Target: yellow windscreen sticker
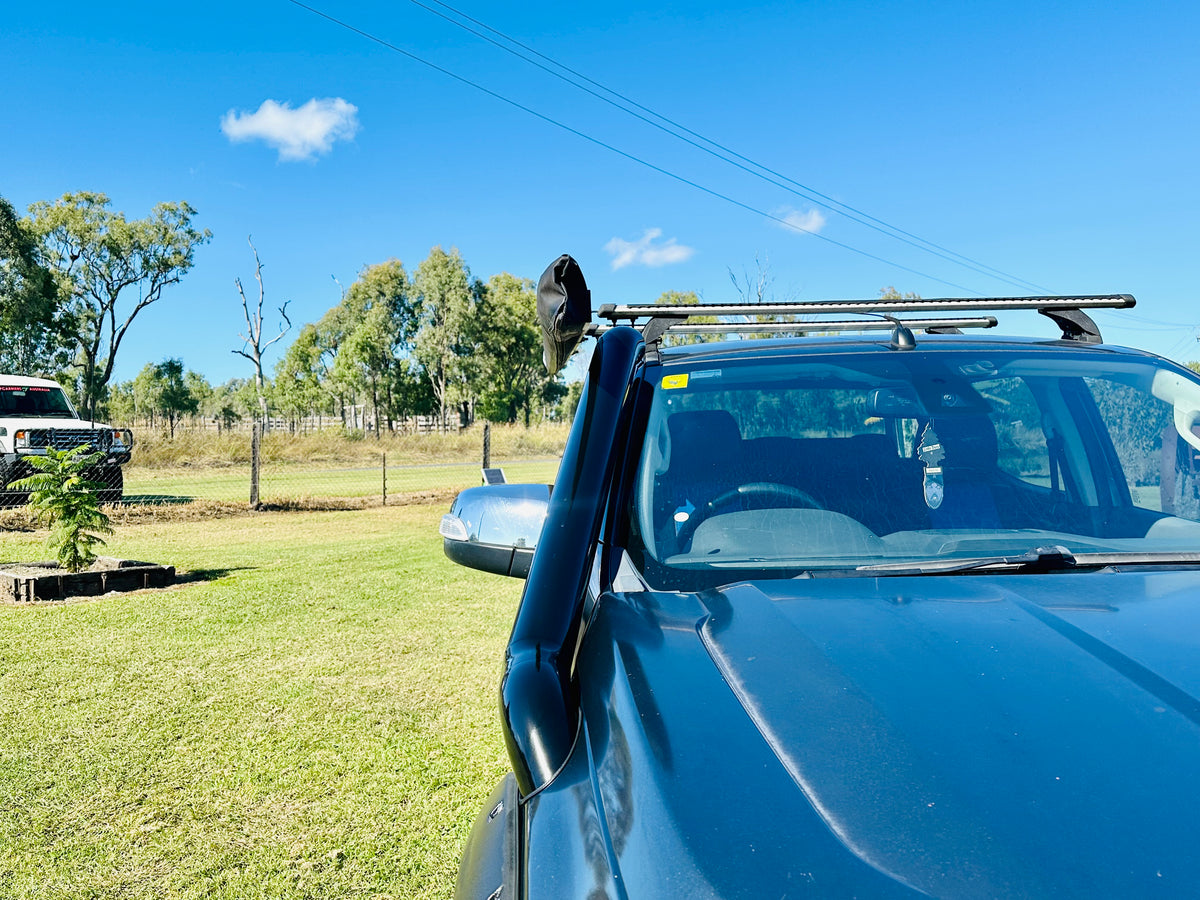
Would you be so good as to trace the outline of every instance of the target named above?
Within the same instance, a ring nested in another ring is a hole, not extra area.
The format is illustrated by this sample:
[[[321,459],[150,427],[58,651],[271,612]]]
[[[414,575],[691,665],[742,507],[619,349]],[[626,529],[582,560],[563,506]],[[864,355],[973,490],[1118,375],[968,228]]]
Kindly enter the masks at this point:
[[[665,390],[686,388],[688,384],[689,376],[686,372],[682,374],[667,375],[662,378],[661,387]]]

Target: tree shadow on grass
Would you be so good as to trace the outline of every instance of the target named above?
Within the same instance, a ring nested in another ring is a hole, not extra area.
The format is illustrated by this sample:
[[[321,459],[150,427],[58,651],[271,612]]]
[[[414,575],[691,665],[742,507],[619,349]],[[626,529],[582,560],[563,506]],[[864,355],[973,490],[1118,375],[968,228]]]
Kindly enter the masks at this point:
[[[211,582],[242,571],[251,571],[257,568],[253,566],[236,566],[232,567],[213,567],[177,572],[175,581],[176,585]]]
[[[191,496],[183,495],[148,494],[125,494],[117,505],[125,506],[142,505],[176,505],[193,503],[197,498]]]

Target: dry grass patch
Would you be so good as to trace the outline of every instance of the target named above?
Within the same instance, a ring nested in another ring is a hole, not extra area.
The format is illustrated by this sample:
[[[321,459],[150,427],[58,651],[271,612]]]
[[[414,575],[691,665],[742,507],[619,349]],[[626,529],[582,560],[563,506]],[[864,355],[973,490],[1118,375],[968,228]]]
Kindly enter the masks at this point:
[[[371,434],[350,436],[336,428],[301,435],[275,430],[263,436],[260,453],[264,463],[375,465],[386,452],[391,465],[473,461],[481,459],[483,427],[479,424],[458,432],[425,434],[384,434],[378,440]],[[136,433],[132,468],[218,467],[247,465],[250,458],[250,432],[223,432],[180,429],[172,439],[166,432],[140,430]],[[491,426],[491,454],[496,459],[511,460],[561,455],[570,430],[567,423],[548,423],[526,429],[519,426]]]

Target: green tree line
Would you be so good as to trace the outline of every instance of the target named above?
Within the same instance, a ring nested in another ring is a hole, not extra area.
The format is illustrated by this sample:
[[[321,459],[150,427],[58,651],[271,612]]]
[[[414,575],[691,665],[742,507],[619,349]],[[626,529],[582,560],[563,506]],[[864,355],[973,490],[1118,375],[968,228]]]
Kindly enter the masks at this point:
[[[429,417],[444,426],[469,424],[479,416],[496,422],[531,422],[564,414],[562,402],[571,392],[542,369],[534,287],[530,280],[502,272],[484,281],[473,276],[458,251],[435,247],[411,273],[395,258],[367,267],[320,320],[299,326],[269,378],[258,368],[252,377],[214,386],[175,357],[148,363],[132,381],[116,382],[111,378],[122,341],[138,315],[191,270],[196,250],[212,236],[192,224],[197,212],[185,202],[158,204],[145,219],[129,219],[101,193],[79,192],[31,205],[25,218],[0,197],[0,371],[54,377],[70,389],[85,414],[121,421],[150,421],[173,431],[180,422],[201,417],[222,427],[265,414],[298,423],[335,420],[349,428],[394,429],[416,416]],[[235,281],[248,321],[252,317],[239,279]],[[236,303],[230,302],[231,336],[236,333]]]
[[[264,403],[272,416],[288,421],[295,430],[332,424],[378,433],[397,430],[414,417],[422,416],[447,426],[471,424],[476,418],[525,424],[570,415],[569,389],[544,371],[535,316],[536,300],[532,281],[504,273],[483,282],[473,278],[458,252],[435,247],[410,277],[401,262],[394,259],[366,267],[337,303],[315,322],[302,325],[259,391],[252,376],[214,386],[175,357],[146,365],[134,380],[113,384],[107,395],[107,414],[123,422],[148,422],[173,431],[179,422],[201,419],[228,428],[257,417]]]
[[[532,281],[503,272],[484,281],[474,278],[458,251],[435,247],[410,275],[399,260],[393,259],[364,268],[339,302],[314,323],[305,324],[276,366],[269,390],[272,407],[282,415],[299,420],[323,415],[336,416],[349,426],[351,410],[358,406],[369,411],[368,421],[377,433],[414,416],[434,417],[443,425],[468,425],[479,416],[495,422],[530,422],[557,416],[566,387],[547,375],[541,363],[541,343],[535,317],[536,298]]]

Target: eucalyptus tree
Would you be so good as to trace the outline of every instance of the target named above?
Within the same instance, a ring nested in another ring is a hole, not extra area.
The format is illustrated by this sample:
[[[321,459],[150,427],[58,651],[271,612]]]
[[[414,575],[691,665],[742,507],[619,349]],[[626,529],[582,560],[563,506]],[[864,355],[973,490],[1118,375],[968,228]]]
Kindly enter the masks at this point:
[[[313,342],[320,355],[304,364],[314,368],[320,363],[322,380],[331,394],[339,399],[365,397],[371,403],[377,435],[384,421],[391,430],[394,415],[407,413],[402,402],[407,393],[397,386],[410,368],[413,343],[418,327],[418,306],[409,277],[400,261],[395,258],[364,268],[350,288],[344,291],[340,303],[328,311],[316,325]]]
[[[120,345],[139,312],[158,301],[167,287],[178,283],[193,265],[195,250],[211,238],[211,232],[193,227],[192,220],[196,212],[187,202],[159,203],[145,219],[128,219],[123,212],[111,211],[109,198],[101,192],[68,192],[56,201],[33,203],[27,224],[40,240],[45,264],[55,273],[67,297],[65,312],[72,324],[80,371],[81,400],[92,417],[110,379]]]
[[[469,271],[456,248],[447,253],[439,246],[433,248],[427,258],[418,266],[414,280],[414,288],[419,304],[420,326],[414,342],[414,356],[428,380],[438,407],[441,425],[445,428],[448,408],[457,401],[469,401],[469,359],[474,349],[472,339],[472,317],[475,313],[480,285],[472,283]]]
[[[21,221],[10,203],[0,196],[0,371],[49,376],[61,371],[70,362],[69,325],[62,303],[62,296],[53,273],[39,262],[40,243],[37,235],[29,225]]]
[[[195,401],[195,409],[191,416],[206,416],[212,413],[214,390],[212,386],[203,375],[192,370],[187,370],[184,374],[184,384],[188,393]]]
[[[390,379],[397,361],[394,352],[394,333],[391,329],[386,307],[374,306],[367,311],[364,317],[342,343],[336,358],[335,369],[343,380],[362,389],[371,403],[373,414],[373,426],[377,439],[380,435],[382,417],[386,417],[391,431]],[[381,398],[384,402],[381,410]]]
[[[301,329],[299,334],[276,365],[273,395],[278,406],[296,420],[321,409],[328,395],[323,385],[326,370],[322,360],[323,353],[316,325],[306,324]]]
[[[376,435],[380,434],[380,422],[386,420],[389,431],[393,426],[393,417],[397,409],[396,383],[403,371],[407,370],[419,324],[417,302],[408,276],[399,260],[391,260],[365,268],[348,290],[344,303],[359,316],[349,332],[337,356],[337,366],[353,381],[362,386],[372,402]]]
[[[336,368],[337,355],[353,327],[352,317],[346,305],[346,294],[343,290],[341,302],[327,311],[315,325],[315,344],[320,354],[313,364],[319,374],[321,386],[332,398],[341,418],[343,427],[348,427],[346,407],[348,401],[352,408],[357,403],[357,388],[345,380],[348,374]]]
[[[219,425],[227,429],[231,428],[247,416],[256,416],[259,410],[258,393],[254,380],[250,378],[233,378],[214,388],[212,403],[216,411]],[[267,390],[273,389],[269,383],[263,387]]]
[[[169,423],[170,434],[173,439],[176,424],[182,416],[195,414],[199,408],[199,400],[189,389],[181,358],[170,358],[156,364],[148,363],[133,381],[133,389],[135,409],[152,420],[157,414]]]
[[[536,296],[532,281],[505,273],[491,277],[481,295],[480,314],[472,318],[476,328],[475,375],[483,415],[491,421],[514,422],[523,417],[525,425],[529,425],[535,405],[554,402],[564,390],[547,373],[542,361],[542,344],[536,318]]]

